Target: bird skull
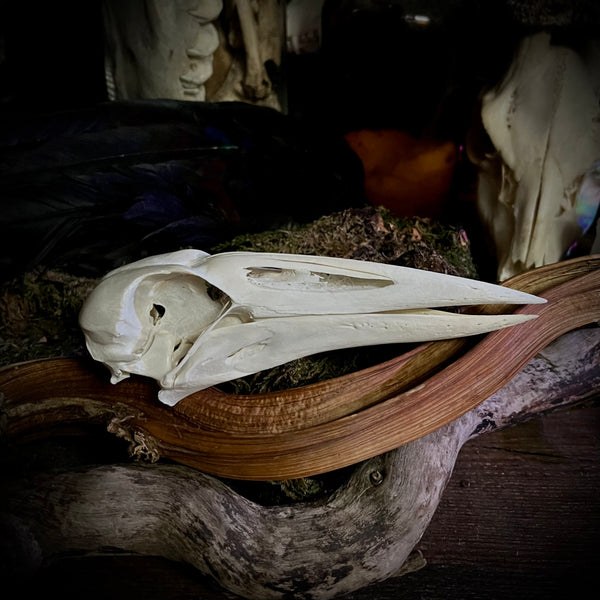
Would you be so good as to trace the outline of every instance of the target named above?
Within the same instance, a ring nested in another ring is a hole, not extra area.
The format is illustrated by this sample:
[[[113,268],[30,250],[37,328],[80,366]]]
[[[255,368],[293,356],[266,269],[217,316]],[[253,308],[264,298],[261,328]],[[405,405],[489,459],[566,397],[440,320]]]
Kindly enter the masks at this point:
[[[114,384],[133,373],[154,378],[160,382],[159,400],[172,405],[195,391],[316,353],[341,348],[375,344],[417,342],[483,333],[534,318],[530,315],[459,315],[429,308],[484,303],[539,303],[545,300],[518,291],[487,283],[403,267],[336,258],[264,253],[232,252],[212,256],[198,250],[185,250],[141,260],[108,273],[87,299],[80,314],[80,322],[91,356],[109,366]]]

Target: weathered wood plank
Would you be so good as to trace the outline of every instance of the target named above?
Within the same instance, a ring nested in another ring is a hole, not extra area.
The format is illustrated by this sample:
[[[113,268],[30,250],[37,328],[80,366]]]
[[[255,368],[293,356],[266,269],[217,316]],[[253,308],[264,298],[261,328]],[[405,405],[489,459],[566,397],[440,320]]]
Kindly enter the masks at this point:
[[[515,427],[473,440],[463,449],[439,508],[419,546],[429,562],[436,564],[499,568],[506,562],[512,572],[530,572],[541,568],[550,571],[574,564],[588,568],[600,564],[600,407],[589,407],[549,414]]]

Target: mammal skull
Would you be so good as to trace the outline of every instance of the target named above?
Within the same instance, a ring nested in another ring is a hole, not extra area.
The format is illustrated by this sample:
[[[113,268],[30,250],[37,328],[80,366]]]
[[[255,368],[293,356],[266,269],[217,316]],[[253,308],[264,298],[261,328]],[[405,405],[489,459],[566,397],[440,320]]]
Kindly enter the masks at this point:
[[[482,116],[483,125],[494,147],[493,151],[470,149],[471,158],[479,167],[478,197],[477,201],[480,214],[494,244],[498,260],[498,279],[502,281],[522,271],[561,260],[569,248],[582,234],[577,212],[578,192],[586,172],[600,156],[600,44],[591,42],[582,45],[582,51],[578,53],[568,47],[551,45],[549,33],[540,33],[524,39],[518,54],[504,82],[483,97]]]
[[[268,71],[281,70],[285,25],[285,4],[274,0],[175,0],[168,2],[161,0],[106,0],[103,4],[103,17],[106,43],[105,72],[109,99],[166,98],[180,100],[221,102],[226,101],[244,101],[281,110],[281,101]]]
[[[213,74],[213,55],[219,45],[219,36],[214,23],[222,9],[222,0],[177,0],[169,2],[158,0],[110,0],[103,3],[104,25],[107,43],[106,60],[106,71],[107,85],[110,99],[160,98],[203,101],[205,97],[205,84]]]

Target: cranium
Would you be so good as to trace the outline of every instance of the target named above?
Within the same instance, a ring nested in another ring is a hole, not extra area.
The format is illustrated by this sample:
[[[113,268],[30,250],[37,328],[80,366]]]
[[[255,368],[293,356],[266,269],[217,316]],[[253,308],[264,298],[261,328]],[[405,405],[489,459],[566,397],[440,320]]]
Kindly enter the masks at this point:
[[[177,0],[173,2],[163,2],[155,0],[130,0],[123,2],[108,1],[103,3],[103,14],[106,39],[106,76],[109,99],[148,98],[166,98],[201,101],[205,100],[205,84],[213,74],[213,55],[219,46],[219,36],[214,23],[220,15],[222,8],[222,0]]]
[[[498,87],[484,95],[482,106],[482,123],[494,147],[492,152],[470,149],[470,156],[479,165],[478,207],[483,223],[493,240],[498,260],[498,279],[502,281],[522,271],[561,260],[571,245],[579,239],[583,232],[578,219],[581,203],[593,200],[580,197],[581,185],[586,173],[600,157],[600,44],[597,40],[581,42],[577,51],[568,47],[552,44],[550,33],[540,33],[524,38],[511,69]],[[597,201],[592,210],[594,215],[597,208]]]
[[[104,0],[103,5],[103,18],[106,41],[105,74],[109,99],[164,98],[192,101],[244,101],[281,110],[280,100],[272,84],[269,69],[280,70],[285,28],[285,6],[276,0],[182,0],[167,2],[161,0]]]
[[[507,287],[411,268],[337,258],[283,254],[236,252],[212,255],[196,250],[183,250],[137,261],[108,273],[87,299],[79,319],[91,356],[109,366],[114,384],[133,373],[154,378],[160,382],[159,400],[171,405],[195,391],[312,354],[335,349],[376,344],[417,342],[480,334],[532,319],[530,315],[470,315],[450,313],[432,308],[489,303],[539,303],[545,300]]]

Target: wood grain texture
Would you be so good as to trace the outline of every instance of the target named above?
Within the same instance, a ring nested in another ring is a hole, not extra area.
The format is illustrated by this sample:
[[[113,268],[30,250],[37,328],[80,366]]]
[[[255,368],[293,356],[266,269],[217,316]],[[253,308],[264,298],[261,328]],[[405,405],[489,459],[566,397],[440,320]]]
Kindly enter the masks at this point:
[[[418,571],[371,585],[342,596],[343,600],[412,600],[419,598],[454,600],[561,600],[570,596],[584,598],[589,595],[589,581],[594,580],[600,564],[600,418],[600,405],[595,404],[545,413],[516,426],[471,439],[460,451],[451,477],[434,517],[416,548],[422,552],[427,564]],[[64,598],[110,598],[114,600],[128,600],[133,596],[151,600],[180,600],[185,597],[200,600],[238,600],[242,597],[230,593],[183,564],[156,557],[134,556],[115,553],[86,557],[62,557],[21,584],[24,597],[55,593]]]
[[[589,405],[575,410],[553,412],[515,427],[484,436],[465,445],[469,460],[458,460],[449,484],[435,516],[418,546],[430,564],[499,568],[503,561],[511,564],[511,571],[523,573],[554,569],[566,575],[571,562],[590,570],[599,564],[600,558],[596,551],[600,548],[600,507],[598,503],[600,487],[600,406]],[[443,538],[456,540],[456,545],[442,544]]]
[[[401,381],[402,366],[429,352],[430,345],[370,370],[328,382],[319,387],[335,393],[338,405],[347,395],[356,399],[352,390],[362,376],[368,381],[358,395],[364,397],[367,389],[377,396],[384,389],[384,399],[364,409],[333,420],[280,433],[238,433],[206,426],[195,407],[200,401],[200,395],[171,408],[158,404],[155,385],[138,377],[113,386],[84,364],[59,360],[18,365],[0,370],[0,391],[3,395],[8,417],[7,433],[10,438],[26,437],[91,419],[104,420],[109,430],[130,440],[134,452],[156,458],[166,457],[209,473],[231,478],[262,480],[297,478],[338,469],[384,453],[426,435],[451,422],[475,407],[511,380],[528,361],[551,342],[568,331],[600,320],[600,257],[542,268],[540,277],[529,276],[531,288],[548,281],[560,283],[544,292],[548,304],[522,307],[515,312],[539,314],[538,318],[518,326],[491,333],[473,348],[415,387],[390,395],[395,387],[388,383]],[[257,405],[239,413],[238,419],[245,419],[247,412],[261,411],[259,398]],[[285,396],[276,395],[281,405]],[[291,394],[307,394],[304,389]]]
[[[469,440],[546,410],[590,398],[600,389],[600,330],[592,327],[567,334],[540,353],[508,384],[476,408],[430,434],[389,453],[360,464],[342,487],[323,502],[271,507],[258,505],[239,495],[218,480],[187,467],[164,463],[149,465],[109,465],[57,472],[42,472],[15,479],[2,489],[3,539],[22,569],[39,567],[43,561],[66,554],[121,552],[155,556],[186,563],[217,582],[227,591],[245,598],[333,598],[394,577],[422,538],[436,510],[461,447]],[[541,376],[551,370],[553,377]]]

